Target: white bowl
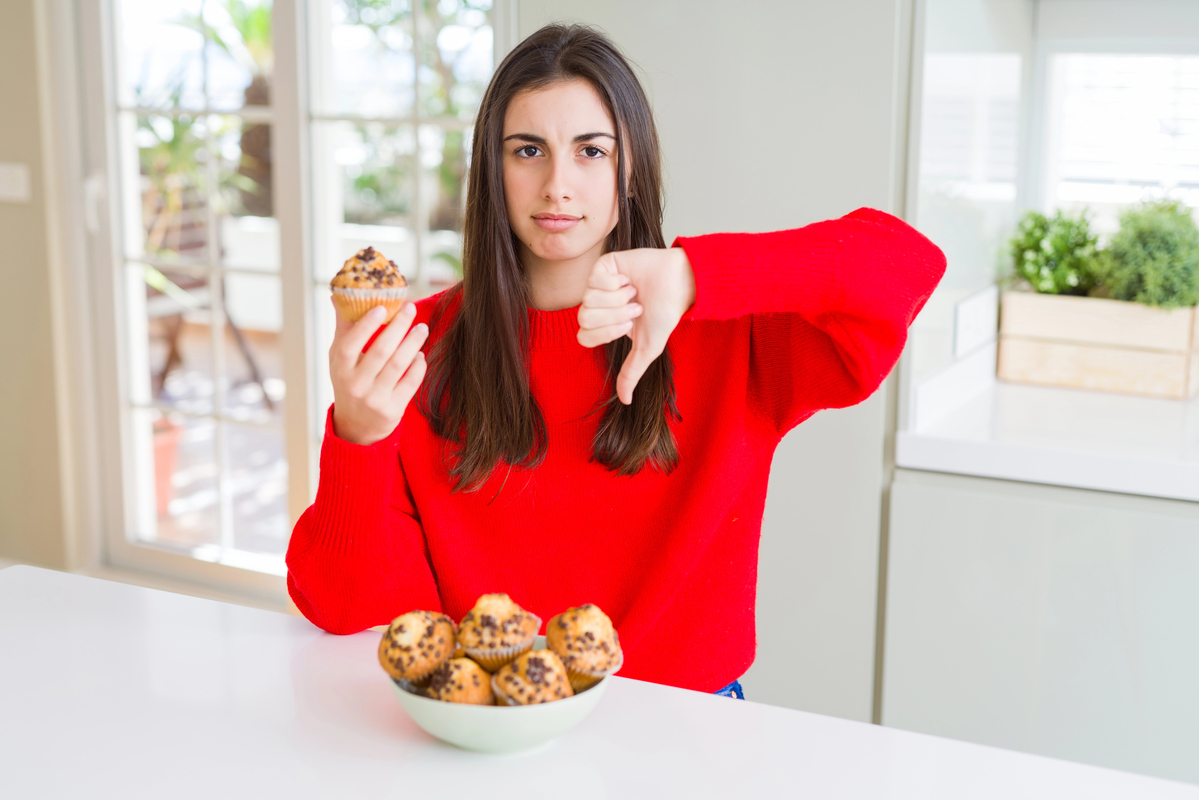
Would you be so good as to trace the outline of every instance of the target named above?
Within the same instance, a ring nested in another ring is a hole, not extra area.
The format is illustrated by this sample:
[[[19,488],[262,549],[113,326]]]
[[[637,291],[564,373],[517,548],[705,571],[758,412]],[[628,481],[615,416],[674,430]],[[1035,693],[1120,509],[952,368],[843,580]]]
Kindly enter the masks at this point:
[[[588,690],[568,698],[547,703],[524,706],[484,706],[439,701],[411,693],[389,680],[399,702],[417,725],[434,737],[467,750],[496,754],[514,753],[536,748],[551,741],[576,725],[592,711],[604,693],[608,678],[604,678]]]

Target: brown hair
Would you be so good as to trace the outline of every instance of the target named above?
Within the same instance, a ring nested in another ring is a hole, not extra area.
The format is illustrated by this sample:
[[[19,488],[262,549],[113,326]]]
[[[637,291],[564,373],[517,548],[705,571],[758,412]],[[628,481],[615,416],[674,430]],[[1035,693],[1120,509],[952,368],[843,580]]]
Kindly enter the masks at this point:
[[[436,433],[457,447],[448,462],[456,489],[478,490],[499,462],[528,469],[541,463],[546,451],[546,426],[529,386],[529,331],[527,278],[519,260],[516,239],[507,218],[502,169],[503,124],[508,105],[516,94],[566,80],[584,79],[594,87],[616,124],[618,223],[605,242],[605,251],[665,246],[661,225],[662,205],[659,145],[649,103],[630,65],[605,35],[584,26],[548,25],[524,40],[502,61],[483,96],[475,126],[464,223],[463,278],[440,302],[432,327],[459,297],[462,305],[432,349],[417,404]],[[635,474],[648,464],[666,473],[676,467],[679,453],[667,417],[679,419],[668,350],[653,362],[639,382],[628,407],[616,399],[615,380],[632,344],[626,336],[603,346],[609,395],[596,404],[603,415],[592,445],[591,459],[622,475]]]

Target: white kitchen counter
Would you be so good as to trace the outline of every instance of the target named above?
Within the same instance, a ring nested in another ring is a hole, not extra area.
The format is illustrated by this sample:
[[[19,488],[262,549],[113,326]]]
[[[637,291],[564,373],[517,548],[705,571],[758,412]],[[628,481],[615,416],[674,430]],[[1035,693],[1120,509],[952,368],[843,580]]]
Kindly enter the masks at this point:
[[[437,742],[420,731],[401,710],[376,659],[377,632],[341,638],[323,633],[300,618],[28,567],[13,567],[0,572],[0,797],[293,798],[481,796],[486,799],[551,794],[562,799],[664,797],[954,798],[1189,798],[1199,800],[1199,787],[617,678],[593,714],[567,735],[538,752],[508,757],[475,755]]]

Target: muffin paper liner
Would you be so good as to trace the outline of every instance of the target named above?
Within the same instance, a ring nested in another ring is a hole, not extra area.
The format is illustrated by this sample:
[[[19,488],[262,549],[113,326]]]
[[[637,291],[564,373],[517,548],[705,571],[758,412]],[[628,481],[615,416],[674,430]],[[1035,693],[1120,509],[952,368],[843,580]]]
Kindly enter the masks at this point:
[[[384,325],[391,321],[403,305],[407,296],[407,286],[372,289],[331,286],[334,302],[341,316],[349,322],[355,322],[376,306],[383,306],[388,310]]]
[[[393,682],[402,689],[412,694],[423,696],[427,696],[426,691],[428,684],[428,678],[432,675],[426,676],[419,681],[414,681],[403,678],[392,677]]]
[[[495,698],[495,702],[497,706],[515,706],[520,705],[510,701],[506,694],[503,693],[499,687],[497,679],[497,675],[493,674],[491,679],[492,691]]]
[[[590,688],[604,678],[614,674],[623,666],[623,650],[619,650],[616,665],[606,670],[593,671],[575,670],[563,660],[569,682],[573,690],[577,694]]]
[[[526,642],[505,648],[475,648],[461,647],[467,656],[483,667],[486,671],[494,675],[498,670],[532,648],[537,634],[533,634]]]

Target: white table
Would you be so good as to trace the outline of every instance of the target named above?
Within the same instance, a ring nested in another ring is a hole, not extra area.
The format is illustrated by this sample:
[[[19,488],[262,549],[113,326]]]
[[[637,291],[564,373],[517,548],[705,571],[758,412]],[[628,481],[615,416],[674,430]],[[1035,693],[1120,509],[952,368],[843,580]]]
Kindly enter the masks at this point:
[[[28,567],[0,570],[0,798],[393,798],[472,796],[491,798],[543,796],[546,788],[563,800],[599,798],[809,797],[814,798],[1055,798],[1199,798],[1199,787],[617,678],[594,713],[578,727],[543,750],[520,756],[480,756],[439,743],[415,727],[399,706],[376,659],[378,633],[334,637],[295,617]]]

